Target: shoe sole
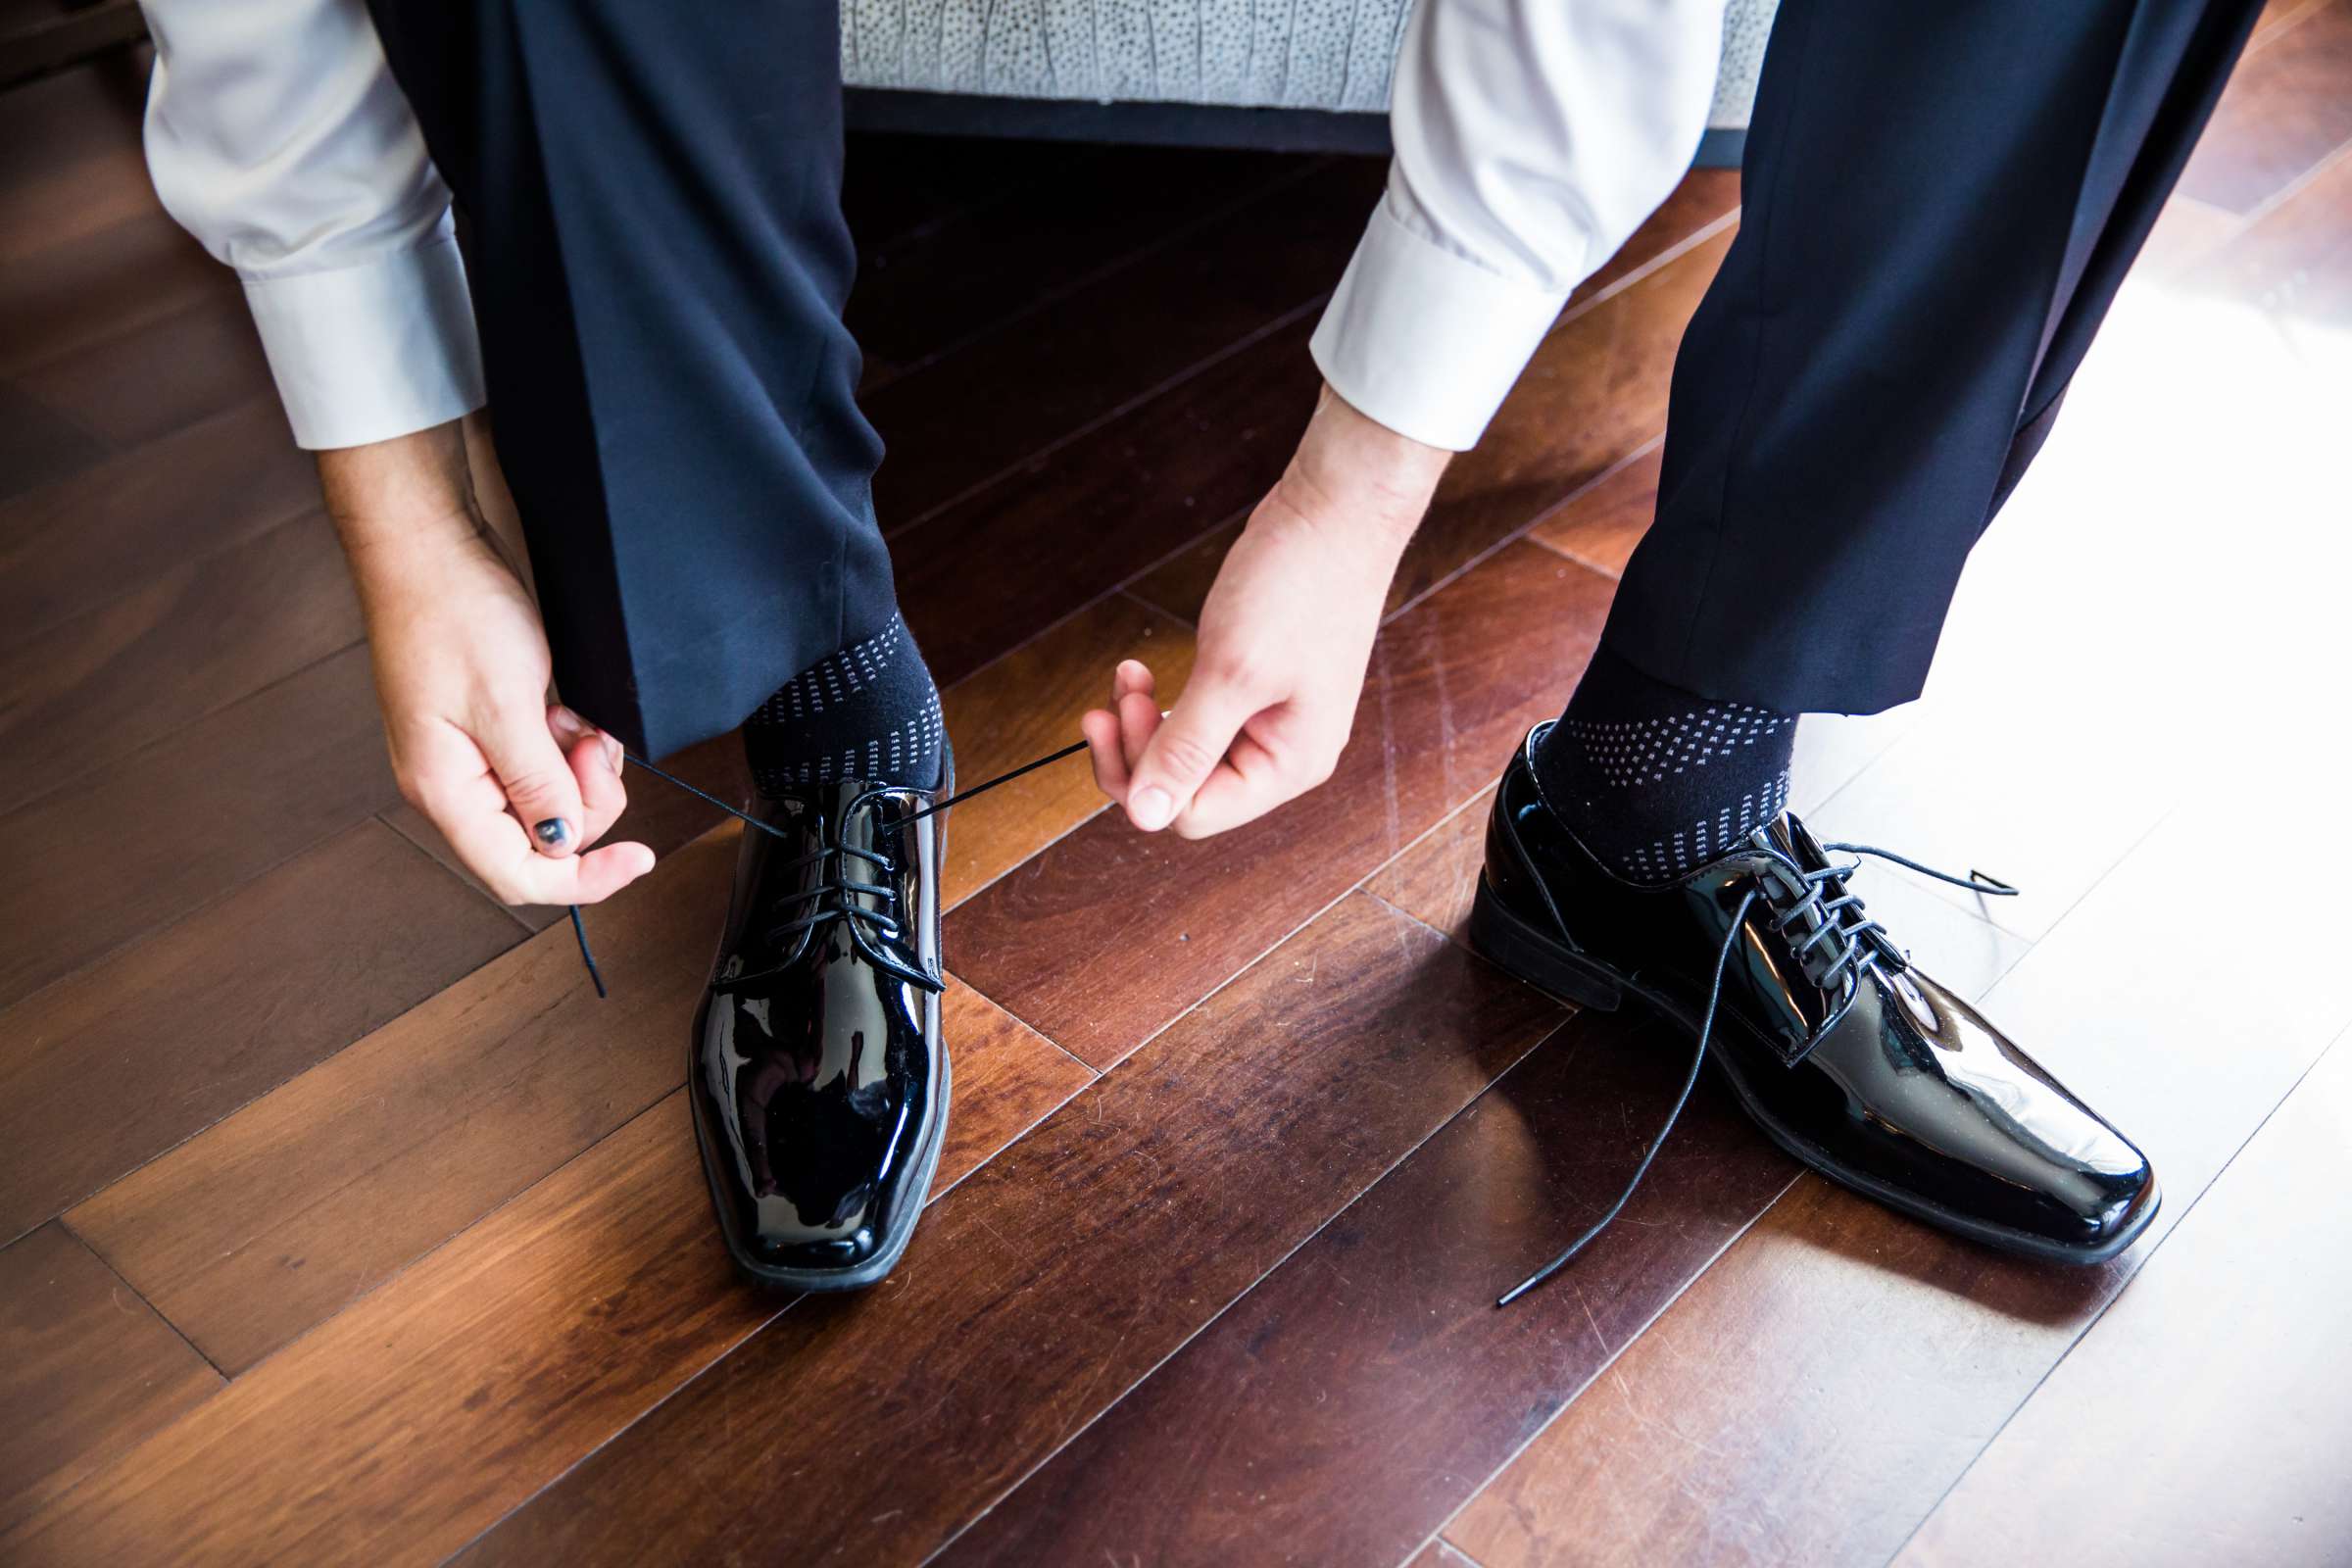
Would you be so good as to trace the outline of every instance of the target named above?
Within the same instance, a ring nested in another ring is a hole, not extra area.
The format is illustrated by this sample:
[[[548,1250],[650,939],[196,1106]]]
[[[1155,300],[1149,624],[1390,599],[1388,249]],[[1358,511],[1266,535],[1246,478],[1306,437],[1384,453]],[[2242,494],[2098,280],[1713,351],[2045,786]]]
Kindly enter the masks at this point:
[[[1736,1096],[1749,1118],[1779,1147],[1811,1169],[1893,1210],[2000,1250],[2044,1261],[2090,1267],[2111,1260],[2137,1241],[2156,1217],[2163,1200],[2160,1187],[2127,1229],[2091,1248],[2075,1247],[1963,1214],[1895,1187],[1871,1174],[1846,1166],[1821,1148],[1774,1119],[1710,1051],[1710,1063]],[[1614,1012],[1631,994],[1684,1028],[1696,1041],[1700,1020],[1684,1004],[1584,955],[1578,955],[1516,916],[1494,897],[1482,870],[1469,923],[1471,948],[1515,976],[1584,1007]]]

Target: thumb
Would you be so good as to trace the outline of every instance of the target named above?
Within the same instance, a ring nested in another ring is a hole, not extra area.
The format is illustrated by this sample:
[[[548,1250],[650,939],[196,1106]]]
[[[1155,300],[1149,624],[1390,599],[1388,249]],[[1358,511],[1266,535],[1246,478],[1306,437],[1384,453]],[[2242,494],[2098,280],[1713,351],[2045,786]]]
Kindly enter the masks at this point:
[[[546,710],[536,706],[501,711],[486,726],[487,732],[473,737],[540,855],[559,858],[574,855],[583,841],[584,809],[576,778],[565,756],[551,731]]]
[[[1181,815],[1222,760],[1242,727],[1261,706],[1235,685],[1203,678],[1193,681],[1166,718],[1154,730],[1132,773],[1126,804],[1130,817],[1138,827],[1153,832]]]

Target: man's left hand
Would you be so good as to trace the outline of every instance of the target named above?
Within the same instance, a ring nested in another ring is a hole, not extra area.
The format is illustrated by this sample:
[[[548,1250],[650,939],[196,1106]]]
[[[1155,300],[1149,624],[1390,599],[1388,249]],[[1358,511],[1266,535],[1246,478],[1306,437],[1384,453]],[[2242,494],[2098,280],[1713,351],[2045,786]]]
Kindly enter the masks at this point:
[[[1378,424],[1327,390],[1285,475],[1257,507],[1225,560],[1201,612],[1193,678],[1163,718],[1150,668],[1131,659],[1117,666],[1109,709],[1089,711],[1082,721],[1100,785],[1139,828],[1198,839],[1243,825],[1328,779],[1348,740],[1391,579],[1451,453],[1411,440]]]

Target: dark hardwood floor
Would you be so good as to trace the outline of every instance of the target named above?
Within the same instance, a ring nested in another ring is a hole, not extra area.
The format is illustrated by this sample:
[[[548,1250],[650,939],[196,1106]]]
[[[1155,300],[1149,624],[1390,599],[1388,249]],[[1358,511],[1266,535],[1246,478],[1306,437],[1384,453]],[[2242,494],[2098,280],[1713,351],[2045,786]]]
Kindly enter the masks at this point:
[[[391,787],[351,594],[229,278],[155,206],[137,150],[143,63],[125,56],[0,93],[0,1557],[1,1562],[1289,1564],[1492,1568],[1543,1563],[2340,1563],[2352,1561],[2352,1215],[2337,1187],[2352,1129],[2352,913],[2328,871],[2344,829],[2352,561],[2352,0],[2277,0],[2040,461],[1972,563],[1927,698],[1893,713],[1804,726],[1796,804],[1838,835],[1996,873],[2028,891],[1998,910],[1896,868],[1868,874],[1871,911],[2150,1149],[2166,1186],[2158,1227],[2108,1266],[2066,1273],[2003,1259],[1802,1174],[1707,1081],[1634,1206],[1567,1275],[1507,1312],[1492,1299],[1613,1198],[1680,1080],[1683,1042],[1641,1014],[1583,1015],[1490,969],[1461,941],[1489,787],[1508,748],[1574,684],[1653,503],[1674,348],[1739,221],[1736,175],[1697,172],[1566,312],[1482,446],[1456,463],[1397,579],[1347,760],[1312,802],[1200,845],[1127,832],[1073,762],[957,809],[946,877],[956,1101],[930,1216],[899,1273],[857,1299],[775,1299],[737,1285],[715,1243],[682,1107],[683,1042],[738,831],[700,802],[641,788],[629,820],[663,862],[595,917],[612,1001],[594,999],[558,911],[495,906]],[[871,138],[851,149],[867,406],[890,443],[880,504],[969,778],[1062,742],[1124,656],[1181,686],[1215,564],[1303,423],[1317,381],[1303,345],[1383,177],[1362,159]],[[678,763],[720,789],[738,770],[725,736]]]

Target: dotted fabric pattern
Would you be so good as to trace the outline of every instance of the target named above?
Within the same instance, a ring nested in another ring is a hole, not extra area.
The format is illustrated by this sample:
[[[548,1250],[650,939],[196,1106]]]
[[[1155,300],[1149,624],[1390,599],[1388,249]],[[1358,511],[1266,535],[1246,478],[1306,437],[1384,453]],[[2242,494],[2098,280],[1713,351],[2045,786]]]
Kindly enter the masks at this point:
[[[1619,869],[1631,880],[1647,883],[1677,880],[1702,865],[1745,844],[1752,834],[1779,816],[1788,805],[1789,776],[1783,771],[1760,791],[1744,792],[1736,806],[1725,805],[1714,819],[1703,819],[1645,845],[1637,845],[1623,853]]]
[[[1385,110],[1411,0],[842,0],[842,74],[846,84],[1028,98],[1149,101],[1373,112]],[[1764,49],[1779,0],[1730,0],[1725,17],[1724,50],[1709,125],[1722,130],[1748,124]]]
[[[1680,713],[1599,721],[1563,717],[1557,727],[1574,749],[1577,774],[1599,793],[1593,808],[1607,821],[1650,815],[1657,808],[1639,798],[1647,793],[1706,801],[1716,808],[1677,826],[1613,847],[1617,871],[1633,880],[1649,883],[1674,880],[1737,848],[1785,809],[1790,785],[1786,763],[1794,717],[1747,705],[1721,703]],[[1758,746],[1779,765],[1762,783],[1741,790],[1736,799],[1711,792],[1704,775],[1710,767],[1734,782],[1754,770]]]
[[[946,732],[938,693],[902,620],[895,617],[881,632],[833,654],[777,690],[744,723],[747,751],[758,785],[765,792],[851,780],[928,785],[938,774]]]

